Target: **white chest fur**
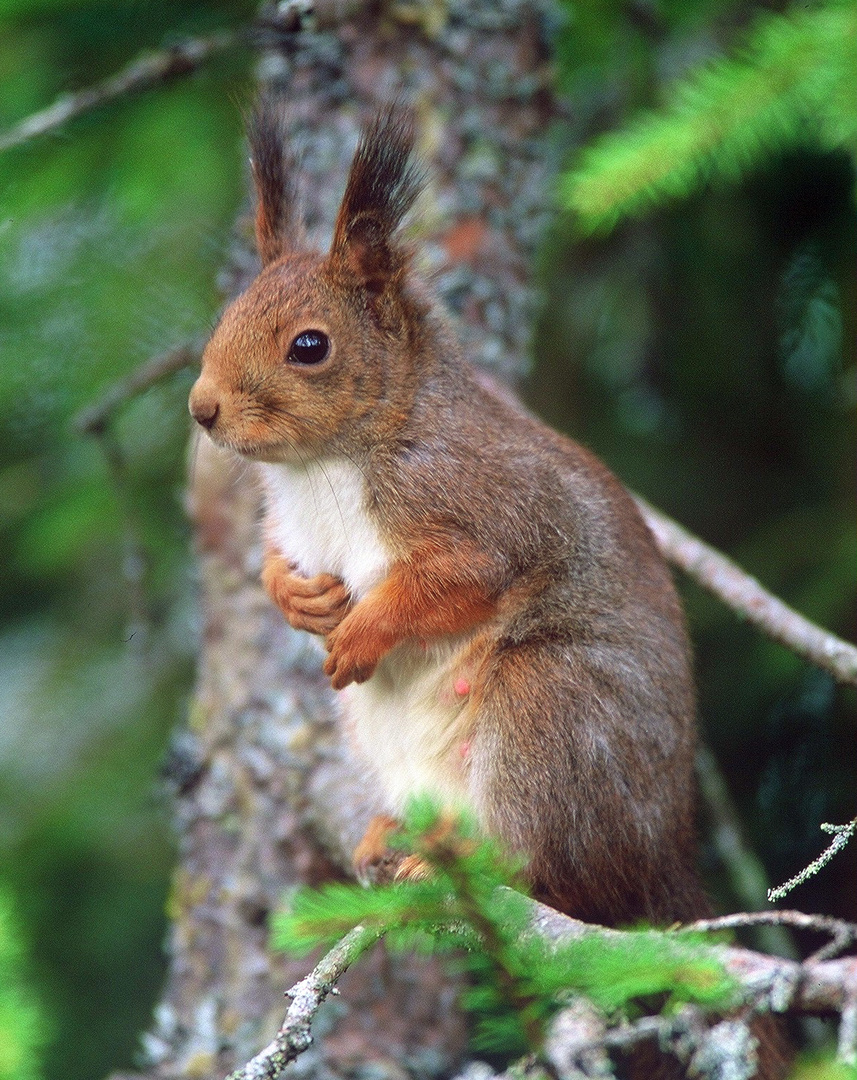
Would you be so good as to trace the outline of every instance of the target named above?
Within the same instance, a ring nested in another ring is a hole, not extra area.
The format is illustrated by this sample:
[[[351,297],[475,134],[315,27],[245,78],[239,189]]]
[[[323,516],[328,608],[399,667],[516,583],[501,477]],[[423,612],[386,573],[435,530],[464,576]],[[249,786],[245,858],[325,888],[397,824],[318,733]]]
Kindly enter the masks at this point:
[[[269,536],[284,555],[296,564],[301,573],[309,577],[324,572],[341,578],[355,597],[359,598],[386,576],[391,560],[377,529],[367,512],[365,483],[358,467],[346,459],[330,458],[298,465],[266,464],[261,466],[267,501],[266,527]]]
[[[468,702],[454,692],[455,683],[469,634],[455,639],[442,639],[425,646],[418,642],[405,642],[385,657],[368,683],[349,686],[339,696],[354,743],[377,777],[389,811],[399,814],[410,795],[429,791],[446,803],[466,800],[463,744]],[[357,600],[385,577],[393,560],[366,509],[366,484],[358,468],[346,459],[332,458],[303,465],[267,464],[261,466],[267,500],[266,533],[279,549],[306,577],[328,572],[342,579]]]

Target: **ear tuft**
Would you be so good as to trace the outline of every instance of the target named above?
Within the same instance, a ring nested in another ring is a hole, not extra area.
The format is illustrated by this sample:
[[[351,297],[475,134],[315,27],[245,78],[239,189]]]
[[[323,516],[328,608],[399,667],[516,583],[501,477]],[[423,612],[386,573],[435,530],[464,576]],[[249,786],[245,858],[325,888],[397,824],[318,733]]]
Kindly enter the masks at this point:
[[[407,212],[412,207],[424,185],[425,177],[422,169],[413,162],[414,126],[412,112],[398,104],[393,104],[381,111],[363,131],[350,171],[346,189],[335,227],[331,255],[334,262],[344,262],[369,289],[379,290],[404,262],[406,252],[395,244],[393,235]]]
[[[299,248],[303,239],[303,231],[298,215],[298,202],[292,158],[287,151],[287,127],[282,104],[271,96],[262,96],[247,119],[247,128],[251,151],[251,160],[257,196],[255,224],[257,245],[263,266]]]

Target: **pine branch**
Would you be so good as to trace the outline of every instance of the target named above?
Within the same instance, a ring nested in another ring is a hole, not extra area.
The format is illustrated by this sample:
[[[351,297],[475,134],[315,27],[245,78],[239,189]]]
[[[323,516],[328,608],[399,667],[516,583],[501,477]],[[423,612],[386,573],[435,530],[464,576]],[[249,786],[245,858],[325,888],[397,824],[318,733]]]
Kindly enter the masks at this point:
[[[756,1009],[796,1015],[825,1015],[837,1012],[841,1017],[839,1047],[839,1058],[848,1064],[855,1049],[852,1034],[852,1009],[857,997],[857,956],[834,959],[819,959],[820,952],[801,962],[725,945],[713,946],[726,971],[744,991],[746,998]],[[529,901],[531,908],[531,930],[547,940],[558,943],[598,932],[607,940],[627,932],[593,927],[558,913],[535,901]],[[765,914],[785,916],[784,921],[807,925],[812,921],[812,928],[834,933],[854,933],[857,929],[853,924],[843,924],[797,913],[753,913],[728,917],[732,922],[761,920]],[[705,928],[705,923],[696,923],[695,927]]]
[[[708,946],[754,1010],[803,1015],[841,1014],[840,1059],[847,1062],[853,1054],[852,1023],[853,1002],[857,1000],[857,957],[821,959],[818,953],[801,962],[725,945]],[[557,1014],[545,1050],[552,1061],[570,1048],[575,1055],[610,1047],[626,1048],[653,1036],[685,1039],[684,1053],[689,1057],[715,1042],[720,1047],[741,1042],[739,1030],[722,1031],[722,1024],[744,1021],[724,1021],[711,1028],[701,1022],[703,1017],[717,1014],[718,1006],[696,1003],[664,1016],[644,1016],[630,1025],[607,1021],[590,1006],[584,1006],[586,1023],[582,1025],[572,1009],[573,1024],[566,1024],[563,1034],[563,1013]],[[283,1069],[311,1044],[310,1025],[316,1011],[346,969],[381,935],[377,928],[358,927],[347,934],[289,994],[294,1001],[275,1040],[242,1069],[233,1073],[228,1080],[277,1080]],[[572,942],[593,941],[599,949],[612,943],[623,946],[635,933],[586,924],[559,913],[539,902],[516,896],[527,912],[528,922],[523,936],[557,952]],[[841,940],[857,936],[857,925],[796,912],[751,913],[701,921],[683,929],[716,930],[768,920],[826,932]],[[673,932],[666,931],[661,936],[666,943]]]
[[[562,193],[567,206],[576,213],[583,230],[608,230],[621,218],[639,214],[669,200],[684,197],[711,178],[733,181],[777,152],[802,144],[829,149],[845,147],[854,155],[857,150],[857,83],[853,56],[857,34],[857,8],[842,0],[829,0],[808,10],[800,8],[758,19],[741,47],[730,57],[705,65],[670,90],[671,103],[661,110],[637,118],[621,130],[604,135],[584,149],[576,167],[563,179]]]

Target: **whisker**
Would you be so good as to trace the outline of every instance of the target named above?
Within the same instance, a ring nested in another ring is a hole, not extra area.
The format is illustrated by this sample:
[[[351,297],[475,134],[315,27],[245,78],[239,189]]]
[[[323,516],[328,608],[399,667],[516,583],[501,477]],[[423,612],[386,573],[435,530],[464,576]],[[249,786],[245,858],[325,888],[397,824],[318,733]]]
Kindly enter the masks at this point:
[[[294,443],[282,425],[276,422],[288,419],[299,425],[304,424],[319,429],[327,435],[327,429],[319,422],[307,417],[301,417],[280,406],[272,407],[252,401],[245,406],[244,413],[246,417],[264,419],[274,430],[275,434],[282,436],[299,459],[307,478],[317,514],[320,514],[320,506],[309,465],[310,463]],[[315,458],[315,462],[331,492],[342,527],[344,537],[349,551],[353,551],[349,531],[338,495],[330,476],[319,458]],[[366,474],[359,462],[346,452],[337,449],[337,453],[349,460],[366,480]]]
[[[297,415],[279,406],[265,409],[263,418],[276,418],[280,415],[294,421],[298,424],[305,424],[321,431],[324,435],[328,435],[329,431],[322,423],[311,418]],[[345,450],[337,447],[336,454],[345,458],[360,472],[364,479],[368,481],[368,477],[361,463],[351,454]]]
[[[335,489],[325,469],[320,460],[317,460],[317,464],[331,491],[341,522],[343,530],[343,534],[349,551],[353,551],[350,540],[350,536]]]
[[[299,448],[290,442],[290,447],[294,450],[300,461],[308,481],[313,500],[315,504],[316,514],[320,516],[320,508],[317,495],[309,468],[309,464],[301,453]]]

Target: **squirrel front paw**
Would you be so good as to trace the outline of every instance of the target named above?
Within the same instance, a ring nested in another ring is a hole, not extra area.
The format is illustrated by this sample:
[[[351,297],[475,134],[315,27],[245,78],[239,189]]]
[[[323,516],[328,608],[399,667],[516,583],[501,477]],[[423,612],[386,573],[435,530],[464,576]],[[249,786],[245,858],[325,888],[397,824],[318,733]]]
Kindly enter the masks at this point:
[[[308,578],[299,574],[293,564],[278,554],[271,554],[266,557],[261,576],[263,585],[271,598],[293,628],[321,635],[330,634],[343,620],[352,606],[349,592],[341,580],[329,574],[321,574]]]
[[[324,673],[330,678],[333,689],[340,690],[352,683],[363,683],[372,676],[384,651],[380,649],[370,635],[362,634],[358,628],[346,621],[328,635],[325,643],[329,654],[323,666]]]

